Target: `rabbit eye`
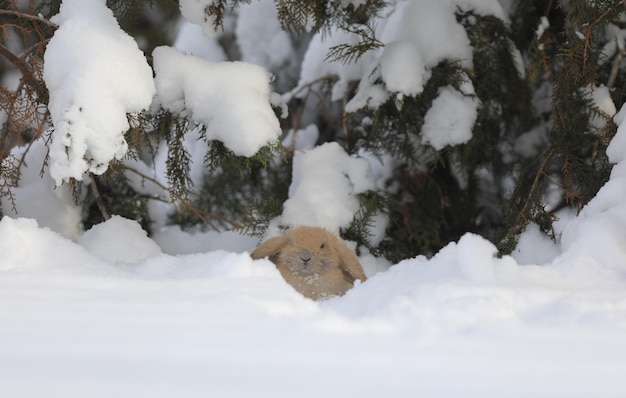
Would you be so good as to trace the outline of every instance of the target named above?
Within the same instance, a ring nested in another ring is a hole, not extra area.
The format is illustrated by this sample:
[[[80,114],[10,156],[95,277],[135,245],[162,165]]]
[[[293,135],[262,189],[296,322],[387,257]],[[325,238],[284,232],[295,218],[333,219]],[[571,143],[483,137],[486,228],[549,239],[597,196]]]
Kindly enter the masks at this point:
[[[321,243],[320,248],[323,249],[325,248],[325,243]]]

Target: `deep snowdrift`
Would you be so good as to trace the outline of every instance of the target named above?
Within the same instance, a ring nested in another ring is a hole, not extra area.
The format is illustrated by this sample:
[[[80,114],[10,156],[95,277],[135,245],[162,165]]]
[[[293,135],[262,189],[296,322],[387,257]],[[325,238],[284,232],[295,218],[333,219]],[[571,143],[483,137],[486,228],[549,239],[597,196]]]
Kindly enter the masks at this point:
[[[571,258],[563,255],[547,266],[520,266],[510,257],[495,259],[493,245],[478,236],[468,235],[444,248],[432,259],[419,258],[407,260],[373,276],[345,296],[318,303],[303,298],[283,281],[271,262],[253,260],[245,253],[221,251],[175,256],[163,254],[134,222],[115,217],[91,230],[80,239],[83,247],[29,220],[5,218],[0,222],[0,313],[0,385],[5,397],[215,396],[242,397],[394,396],[467,396],[558,397],[619,396],[626,391],[622,370],[626,364],[626,283],[622,271],[597,262],[590,255]]]

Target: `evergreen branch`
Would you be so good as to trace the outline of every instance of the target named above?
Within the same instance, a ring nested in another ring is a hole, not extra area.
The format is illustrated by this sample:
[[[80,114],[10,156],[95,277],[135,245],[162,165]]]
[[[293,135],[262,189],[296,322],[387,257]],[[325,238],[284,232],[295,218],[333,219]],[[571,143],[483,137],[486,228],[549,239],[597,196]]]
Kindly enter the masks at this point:
[[[43,99],[47,98],[47,89],[42,81],[37,78],[24,60],[19,57],[11,52],[10,50],[0,43],[0,55],[4,56],[10,62],[21,72],[23,77],[23,81],[27,83],[34,88],[40,98]]]
[[[585,45],[583,55],[583,63],[582,67],[583,71],[585,70],[587,59],[588,61],[588,51],[591,45],[592,32],[596,25],[598,24],[618,6],[624,3],[623,1],[617,0],[613,5],[608,8],[595,19],[595,20],[588,24],[585,35]]]
[[[219,232],[220,230],[215,224],[210,221],[210,217],[224,223],[229,224],[236,229],[240,226],[238,224],[227,218],[220,215],[214,213],[201,210],[192,206],[188,202],[183,202],[179,208],[184,211],[188,211],[192,213],[204,223],[209,226],[215,231]]]
[[[533,181],[529,190],[528,191],[529,193],[523,207],[522,208],[519,213],[518,220],[518,225],[520,223],[524,224],[526,220],[524,215],[527,213],[530,202],[530,199],[533,193],[538,191],[540,179],[543,176],[547,175],[546,169],[549,164],[554,153],[552,146],[548,146],[548,147],[544,149],[538,158],[545,157],[539,169],[535,174]],[[524,220],[521,218],[524,217]]]
[[[112,217],[106,208],[103,200],[97,185],[97,177],[92,173],[90,173],[91,180],[90,187],[93,196],[96,202],[96,204],[104,220],[108,220]]]
[[[125,164],[121,165],[124,169],[136,174],[137,175],[141,177],[141,178],[149,181],[156,185],[160,188],[167,192],[169,192],[169,191],[168,187],[163,184],[155,178],[147,175],[137,170],[136,169]]]
[[[610,91],[614,87],[619,72],[622,59],[626,56],[626,49],[622,48],[616,54],[612,64],[611,71],[607,83],[607,87]]]
[[[22,19],[26,19],[34,21],[43,23],[55,29],[57,29],[59,26],[48,19],[38,16],[22,12],[15,10],[0,10],[0,15],[6,15],[15,16]]]
[[[356,62],[362,55],[371,50],[375,50],[384,46],[384,43],[376,39],[374,29],[369,25],[364,25],[357,27],[347,25],[341,27],[342,30],[360,36],[362,40],[358,43],[354,45],[344,43],[331,47],[324,60],[327,61],[339,61],[345,64]]]

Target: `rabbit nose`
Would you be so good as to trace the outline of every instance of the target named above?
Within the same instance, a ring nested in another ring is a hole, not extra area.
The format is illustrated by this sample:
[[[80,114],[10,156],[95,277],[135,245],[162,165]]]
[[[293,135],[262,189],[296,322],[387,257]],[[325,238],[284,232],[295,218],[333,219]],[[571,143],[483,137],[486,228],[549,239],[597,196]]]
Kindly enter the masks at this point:
[[[307,250],[305,250],[301,252],[299,257],[304,263],[308,263],[311,259],[311,253]]]

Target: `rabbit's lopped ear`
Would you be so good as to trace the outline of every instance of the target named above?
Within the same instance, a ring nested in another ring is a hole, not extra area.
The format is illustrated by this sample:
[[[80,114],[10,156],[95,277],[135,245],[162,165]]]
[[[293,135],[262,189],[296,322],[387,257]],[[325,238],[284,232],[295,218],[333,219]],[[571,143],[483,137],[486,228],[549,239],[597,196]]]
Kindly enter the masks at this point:
[[[263,242],[250,254],[253,259],[259,259],[267,257],[271,260],[273,256],[277,255],[288,243],[288,238],[284,236],[279,236],[270,238]]]
[[[363,282],[366,281],[367,278],[359,261],[356,255],[348,246],[338,239],[336,242],[335,250],[340,262],[339,266],[346,275],[350,277],[352,283],[357,279]]]

